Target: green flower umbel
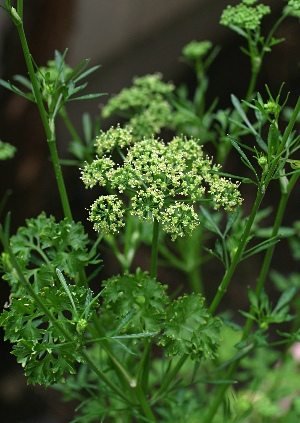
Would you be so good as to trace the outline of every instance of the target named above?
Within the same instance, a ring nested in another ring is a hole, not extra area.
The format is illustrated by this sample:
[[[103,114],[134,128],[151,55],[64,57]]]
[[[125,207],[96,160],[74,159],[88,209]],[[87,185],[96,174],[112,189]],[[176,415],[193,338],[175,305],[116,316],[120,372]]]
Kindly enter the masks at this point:
[[[111,129],[106,133],[102,132],[97,142],[97,152],[103,155],[86,165],[82,172],[82,179],[87,187],[91,187],[97,184],[108,187],[116,192],[125,193],[130,199],[127,209],[131,214],[137,216],[142,221],[151,221],[155,219],[161,223],[164,230],[170,234],[172,239],[189,234],[199,223],[198,216],[195,209],[196,204],[203,201],[211,201],[217,211],[221,206],[227,211],[231,211],[241,204],[242,200],[238,189],[238,184],[219,175],[219,166],[213,164],[211,158],[204,155],[201,147],[196,140],[177,137],[167,144],[160,140],[153,138],[147,138],[133,144],[130,143],[128,130],[119,128]],[[124,224],[122,219],[126,207],[117,195],[102,196],[91,206],[89,219],[94,223],[94,228],[105,233],[116,233]],[[121,163],[114,164],[110,156],[112,150],[120,153]],[[128,142],[119,142],[125,137]],[[115,130],[115,141],[112,139]]]
[[[239,5],[233,6],[228,5],[226,9],[223,11],[220,22],[222,24],[229,27],[233,26],[241,28],[247,30],[251,30],[255,31],[259,29],[261,22],[262,18],[266,15],[270,13],[270,7],[263,4],[254,5],[258,0],[243,0]]]

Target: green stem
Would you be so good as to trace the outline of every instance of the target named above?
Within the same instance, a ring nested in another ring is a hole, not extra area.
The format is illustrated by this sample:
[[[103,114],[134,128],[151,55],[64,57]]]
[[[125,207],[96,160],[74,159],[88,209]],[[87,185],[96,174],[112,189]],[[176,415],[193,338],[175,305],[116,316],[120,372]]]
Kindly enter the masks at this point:
[[[93,321],[96,327],[99,334],[103,336],[103,338],[100,342],[101,347],[105,350],[109,357],[116,373],[124,389],[128,391],[130,387],[129,394],[132,398],[131,391],[132,388],[144,414],[151,422],[156,422],[154,415],[148,402],[143,391],[140,381],[132,378],[117,359],[112,351],[110,346],[106,339],[101,326],[99,320],[95,314]],[[126,403],[130,403],[128,399]]]
[[[286,208],[287,203],[291,192],[299,177],[299,173],[293,174],[287,186],[287,190],[282,193],[274,224],[271,237],[276,237],[278,234]],[[257,282],[256,293],[259,296],[263,288],[269,269],[275,247],[275,244],[274,244],[268,248],[266,253],[264,259],[259,277]]]
[[[273,227],[271,238],[278,236],[279,231],[286,208],[287,203],[291,192],[299,177],[299,173],[293,174],[285,190],[282,192],[280,201]],[[267,250],[265,254],[264,259],[259,276],[257,281],[255,293],[258,298],[263,289],[269,270],[275,247],[275,244],[272,244]],[[246,339],[250,332],[253,323],[252,319],[248,318],[245,325],[243,333],[243,339]]]
[[[245,248],[248,242],[248,238],[255,218],[259,208],[264,195],[264,191],[259,188],[257,194],[254,205],[251,212],[249,216],[237,250],[228,269],[225,274],[218,288],[218,290],[209,308],[209,313],[213,314],[217,308],[220,302],[227,290],[229,284],[237,266],[242,257]]]
[[[194,293],[204,295],[204,290],[202,282],[201,265],[196,266],[187,272],[187,275],[188,283]]]
[[[22,47],[25,60],[32,85],[36,103],[38,108],[47,139],[53,165],[62,205],[64,214],[64,216],[72,220],[72,215],[64,182],[58,156],[56,145],[54,121],[49,121],[44,105],[42,96],[40,91],[39,86],[32,62],[32,58],[29,49],[21,17],[17,13],[12,7],[9,12],[17,28]],[[23,0],[18,0],[18,11],[23,9]]]
[[[245,98],[246,103],[247,102],[251,101],[251,96],[253,95],[257,80],[261,67],[263,55],[264,54],[258,55],[257,46],[255,45],[253,49],[253,43],[256,44],[254,40],[252,39],[251,34],[248,34],[248,44],[251,60],[251,75],[250,80]],[[244,103],[245,107],[244,108],[245,114],[249,106]]]
[[[211,423],[211,422],[214,417],[217,410],[224,399],[224,395],[229,385],[225,384],[221,385],[214,399],[213,403],[209,405],[208,413],[206,415],[202,423]],[[235,361],[237,362],[232,363],[230,367],[226,376],[226,380],[231,380],[236,371],[237,368],[239,363],[239,360]]]
[[[61,107],[59,111],[59,115],[63,120],[66,127],[73,139],[79,142],[83,145],[82,139],[81,138],[75,128],[68,115],[65,107]]]
[[[157,268],[158,248],[159,228],[159,223],[157,219],[154,218],[153,227],[152,243],[151,256],[151,257],[150,278],[156,278],[157,274]]]
[[[23,0],[17,0],[17,12],[21,19],[23,19]]]
[[[204,289],[202,279],[202,266],[203,262],[202,258],[202,252],[201,248],[194,248],[203,244],[204,233],[204,229],[202,225],[199,225],[194,231],[192,236],[186,237],[184,239],[180,239],[180,253],[183,259],[182,261],[184,265],[186,274],[188,281],[189,285],[194,293],[200,294],[204,294]]]
[[[272,177],[280,160],[280,156],[284,149],[288,139],[291,133],[300,109],[300,97],[299,97],[291,118],[283,136],[282,140],[278,149],[277,160],[274,160],[266,177],[265,182],[266,188]],[[282,193],[273,228],[272,236],[277,236],[279,231],[286,207],[289,196],[293,188],[299,177],[299,174],[293,174],[289,182],[286,187],[282,189]],[[256,287],[256,295],[260,294],[264,286],[269,269],[275,246],[273,245],[267,249]],[[209,410],[203,422],[204,423],[211,423],[212,420],[217,410],[224,399],[224,395],[228,387],[227,385],[223,385],[219,389],[213,403],[209,405]],[[236,362],[232,363],[225,378],[229,380],[233,377],[241,360],[237,360]],[[246,339],[250,332],[252,325],[252,319],[247,319],[243,332],[243,339]],[[211,307],[213,311],[216,308]]]
[[[285,131],[278,149],[276,157],[277,157],[271,164],[268,172],[261,183],[257,193],[256,199],[242,236],[236,253],[218,289],[218,291],[213,300],[209,308],[209,312],[213,314],[218,306],[226,291],[236,267],[241,258],[247,242],[253,222],[268,185],[272,179],[277,168],[278,164],[294,125],[300,110],[300,97],[299,97],[288,125]]]
[[[125,369],[115,356],[108,342],[105,338],[106,338],[105,334],[99,320],[98,316],[94,313],[92,320],[97,334],[94,332],[92,327],[89,327],[89,330],[96,339],[99,334],[101,341],[99,341],[101,346],[107,354],[111,361],[115,371],[124,387],[128,388],[133,386],[137,383],[134,379]],[[122,383],[126,380],[126,384]]]
[[[279,156],[283,151],[286,146],[289,136],[290,136],[297,118],[300,111],[300,96],[299,96],[295,107],[293,111],[293,112],[283,136],[278,149],[277,156]]]
[[[271,237],[277,236],[279,231],[286,207],[287,202],[290,194],[293,188],[299,177],[299,174],[293,174],[286,188],[282,194],[275,220]],[[256,291],[256,295],[259,296],[264,286],[265,282],[269,269],[275,246],[275,244],[267,249],[264,259],[260,274],[257,282]],[[217,410],[221,403],[224,399],[224,395],[228,387],[227,385],[222,385],[219,389],[213,403],[209,406],[209,410],[205,418],[203,423],[210,423],[212,420]],[[225,379],[231,380],[236,371],[242,357],[232,363],[226,375]],[[253,323],[252,319],[248,318],[244,326],[243,335],[242,339],[244,340],[248,337]]]
[[[137,397],[139,401],[144,414],[146,418],[150,421],[154,423],[156,422],[156,419],[153,413],[149,404],[149,402],[145,396],[145,395],[140,385],[137,385],[135,388],[135,392]]]
[[[177,363],[173,368],[174,369],[170,370],[168,374],[166,374],[160,387],[154,394],[151,399],[151,403],[152,405],[156,403],[163,395],[168,388],[171,383],[175,381],[176,376],[177,376],[180,369],[183,365],[189,356],[185,355],[179,359]]]
[[[104,335],[103,329],[97,316],[93,315],[93,321],[94,325],[97,332],[101,337],[100,345],[105,351],[110,359],[116,373],[124,389],[128,392],[131,397],[131,402],[133,402],[132,393],[132,389],[135,394],[138,401],[145,416],[152,422],[156,421],[153,413],[142,388],[140,382],[136,380],[132,377],[129,374],[115,356],[109,344],[105,338],[105,333]],[[130,403],[127,398],[126,402]]]
[[[151,346],[152,344],[150,340],[146,340],[146,341],[142,357],[139,363],[137,373],[136,379],[138,384],[142,387],[143,391],[146,392],[148,387],[149,372],[151,353]]]

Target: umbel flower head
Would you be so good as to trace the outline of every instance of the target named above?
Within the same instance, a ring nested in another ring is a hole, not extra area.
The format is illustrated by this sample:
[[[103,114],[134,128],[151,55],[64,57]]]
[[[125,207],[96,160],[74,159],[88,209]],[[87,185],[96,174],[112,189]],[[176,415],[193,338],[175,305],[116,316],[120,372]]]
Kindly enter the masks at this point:
[[[204,155],[201,147],[195,139],[191,138],[175,137],[167,144],[160,140],[153,137],[144,139],[138,142],[132,143],[130,139],[130,130],[117,127],[101,133],[96,144],[98,156],[91,164],[87,164],[82,171],[82,180],[87,188],[97,185],[106,186],[115,192],[124,193],[131,199],[127,207],[116,194],[104,195],[97,199],[91,207],[89,218],[94,224],[94,229],[106,233],[116,233],[124,225],[123,218],[126,207],[131,214],[136,216],[142,221],[151,221],[155,219],[161,223],[165,231],[171,234],[172,240],[190,233],[200,223],[195,208],[196,203],[210,200],[217,211],[221,206],[227,211],[232,211],[242,203],[237,184],[219,175],[220,166],[212,164],[212,159]],[[111,157],[112,150],[119,152],[122,159],[122,163],[115,163]]]
[[[161,74],[157,73],[156,74],[143,76],[134,78],[132,87],[122,89],[120,93],[111,98],[102,110],[102,115],[105,119],[115,113],[128,119],[127,127],[131,130],[133,138],[136,140],[146,137],[150,137],[154,134],[160,134],[161,128],[172,126],[172,109],[166,98],[173,92],[175,88],[173,84],[163,82]]]
[[[270,7],[263,4],[254,5],[257,3],[257,0],[243,0],[239,5],[233,6],[228,5],[226,9],[223,12],[221,18],[220,23],[226,26],[233,26],[248,30],[252,30],[257,31],[260,27],[261,21],[263,17],[271,12]]]
[[[212,42],[206,40],[204,41],[199,42],[197,41],[193,41],[189,43],[183,48],[182,53],[184,57],[189,59],[196,60],[203,58],[209,51],[212,47]]]
[[[287,5],[284,10],[285,13],[292,16],[299,18],[300,18],[300,0],[288,0]]]

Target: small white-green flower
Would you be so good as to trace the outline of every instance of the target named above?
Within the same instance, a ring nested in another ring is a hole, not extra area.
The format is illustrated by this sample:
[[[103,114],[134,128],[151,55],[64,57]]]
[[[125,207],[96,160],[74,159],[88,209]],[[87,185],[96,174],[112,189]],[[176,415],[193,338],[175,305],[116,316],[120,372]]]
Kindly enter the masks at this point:
[[[199,225],[199,218],[192,205],[188,204],[178,201],[168,207],[163,211],[159,217],[159,220],[163,225],[164,230],[170,234],[173,241],[178,237],[182,237],[186,235],[190,235],[195,228]]]
[[[122,201],[118,199],[117,195],[106,195],[98,198],[92,205],[90,209],[89,218],[90,221],[93,222],[93,226],[96,231],[105,233],[106,234],[111,234],[118,233],[120,229],[124,226],[123,217],[125,212],[124,207]]]
[[[164,205],[164,193],[158,189],[154,187],[149,187],[145,190],[139,190],[137,194],[131,199],[131,208],[132,206],[131,214],[138,216],[140,220],[153,221],[154,218],[158,218],[160,212]]]
[[[109,171],[113,170],[114,162],[108,157],[101,157],[103,158],[98,158],[94,160],[91,164],[87,164],[82,170],[82,174],[81,178],[85,184],[86,188],[91,188],[96,185],[104,186],[107,184]]]
[[[150,137],[154,134],[160,133],[162,127],[168,127],[172,126],[173,120],[172,109],[166,98],[175,88],[173,84],[163,82],[161,74],[147,75],[133,79],[133,86],[129,88],[124,88],[121,92],[110,99],[102,111],[102,116],[106,118],[115,113],[125,116],[129,119],[127,126],[132,132],[132,136],[134,140],[138,140],[144,137]]]
[[[98,155],[101,156],[106,153],[111,152],[116,148],[122,149],[128,146],[132,143],[132,135],[130,129],[126,128],[121,128],[118,124],[117,128],[111,127],[107,132],[101,131],[99,136],[96,139],[96,150]]]
[[[152,221],[156,219],[161,222],[164,230],[171,234],[172,239],[190,233],[199,223],[197,215],[194,209],[197,202],[210,200],[217,211],[221,206],[227,211],[231,211],[241,204],[242,200],[238,189],[239,185],[226,178],[219,175],[220,166],[212,163],[212,159],[204,155],[202,148],[197,140],[180,137],[175,137],[168,144],[151,136],[127,146],[127,150],[120,155],[121,161],[115,167],[111,157],[104,155],[85,167],[83,171],[82,178],[88,188],[98,184],[128,195],[130,200],[128,211],[143,221]],[[91,207],[90,218],[96,230],[107,232],[117,232],[123,225],[124,205],[115,194],[99,198]],[[120,131],[117,127],[115,136],[119,139]],[[110,129],[109,137],[113,138],[113,129]],[[110,154],[111,148],[107,148],[107,154]],[[111,145],[115,145],[112,139]]]
[[[239,183],[234,183],[229,179],[222,177],[215,177],[218,175],[213,175],[209,182],[210,187],[208,192],[212,195],[212,200],[214,205],[214,209],[217,210],[222,206],[224,210],[229,212],[234,211],[236,207],[242,205],[242,199],[239,192],[238,187],[239,189]]]

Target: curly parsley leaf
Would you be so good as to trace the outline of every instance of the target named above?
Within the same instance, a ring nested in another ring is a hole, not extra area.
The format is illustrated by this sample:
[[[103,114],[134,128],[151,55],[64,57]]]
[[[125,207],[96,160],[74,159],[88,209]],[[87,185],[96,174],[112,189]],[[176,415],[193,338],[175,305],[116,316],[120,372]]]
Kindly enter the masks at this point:
[[[87,246],[89,241],[80,222],[76,223],[66,218],[60,222],[56,222],[53,216],[47,217],[45,213],[41,213],[37,218],[26,220],[26,226],[19,228],[16,234],[10,238],[11,251],[15,254],[24,276],[39,289],[46,285],[50,286],[53,284],[55,276],[55,268],[59,268],[64,273],[72,279],[76,277],[77,273],[91,262],[97,265],[100,261],[96,255],[96,252],[89,252]],[[4,274],[3,278],[8,281],[12,288],[13,292],[24,293],[19,284],[19,279],[9,260],[7,254],[3,252],[0,262]]]
[[[110,321],[113,322],[126,316],[130,310],[135,310],[128,322],[129,323],[122,328],[122,332],[132,333],[147,332],[155,332],[160,330],[165,317],[165,313],[164,309],[169,300],[165,292],[166,287],[161,284],[141,271],[137,271],[136,274],[125,275],[121,276],[119,275],[111,278],[103,282],[104,289],[102,295],[104,298],[103,306]]]
[[[34,341],[22,339],[13,349],[12,353],[17,356],[17,360],[25,369],[25,374],[28,378],[28,383],[37,384],[48,386],[58,382],[64,382],[66,373],[74,374],[76,372],[74,362],[82,362],[82,357],[76,350],[76,348],[70,348],[70,345],[66,344],[56,344],[50,345],[46,342],[36,343]]]
[[[9,339],[14,344],[12,353],[17,356],[17,360],[25,369],[25,375],[29,377],[29,383],[39,383],[47,386],[63,380],[65,372],[74,373],[75,362],[83,361],[78,349],[84,347],[83,331],[92,317],[93,312],[97,306],[97,302],[92,300],[92,292],[86,288],[69,285],[68,288],[73,300],[72,304],[64,288],[51,287],[46,286],[39,294],[55,320],[51,320],[28,295],[20,298],[12,298],[12,302],[0,317],[0,325],[5,329],[5,339]],[[56,324],[57,320],[64,328],[64,334],[60,329],[60,325]]]
[[[166,318],[164,326],[164,332],[161,337],[158,345],[165,347],[165,354],[168,356],[188,354],[192,359],[198,360],[203,359],[212,359],[216,357],[220,342],[220,328],[222,324],[218,318],[212,317],[204,306],[204,298],[196,294],[186,295],[173,301],[166,311]]]

